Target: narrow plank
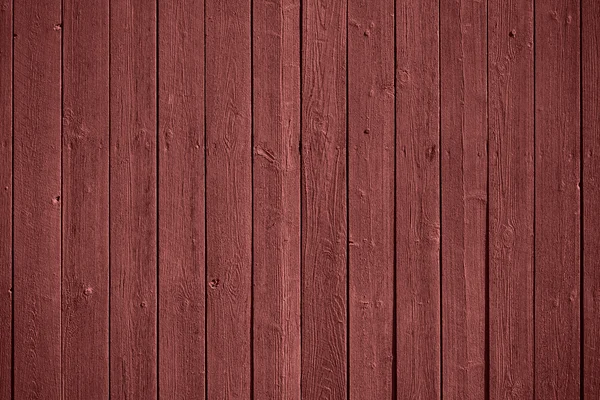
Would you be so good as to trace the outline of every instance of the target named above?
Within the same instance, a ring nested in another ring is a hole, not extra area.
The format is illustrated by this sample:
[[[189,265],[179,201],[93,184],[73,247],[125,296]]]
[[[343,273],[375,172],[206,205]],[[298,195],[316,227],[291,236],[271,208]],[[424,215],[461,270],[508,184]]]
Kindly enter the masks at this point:
[[[440,229],[439,78],[439,0],[429,0],[417,2],[409,0],[397,0],[396,5],[396,242],[397,249],[396,292],[396,336],[397,392],[411,399],[439,399],[441,394],[440,279]]]
[[[349,334],[350,398],[358,400],[374,398],[391,399],[393,395],[394,299],[394,248],[395,128],[394,49],[395,35],[394,1],[390,0],[372,3],[366,0],[350,0],[348,6],[348,149],[349,264]]]
[[[347,195],[346,152],[347,147],[346,106],[346,77],[347,1],[309,0],[303,3],[302,30],[302,155],[302,362],[302,399],[324,398],[329,399],[347,398]]]
[[[13,398],[18,399],[31,398],[52,400],[61,398],[61,33],[61,0],[22,0],[14,10],[14,192],[14,372]]]
[[[300,130],[300,0],[255,0],[253,4],[253,65],[254,173],[254,268],[253,326],[254,330],[253,375],[254,399],[300,400],[301,361],[300,338],[300,160],[299,150]]]
[[[62,161],[63,175],[62,202],[62,240],[63,258],[62,281],[62,381],[64,398],[107,399],[109,390],[108,335],[109,258],[108,246],[109,110],[109,52],[108,30],[109,4],[107,0],[63,0],[63,126]]]
[[[533,371],[533,295],[534,163],[533,20],[533,0],[512,3],[496,0],[488,3],[489,67],[489,269],[489,382],[490,399],[532,399],[534,386]]]
[[[203,1],[179,0],[160,3],[159,10],[159,150],[159,316],[159,399],[205,399],[205,208],[204,195],[204,5]]]
[[[12,384],[11,380],[12,362],[12,275],[13,268],[12,261],[12,225],[13,220],[12,207],[13,203],[12,184],[13,171],[12,167],[13,149],[12,103],[13,99],[13,54],[12,50],[13,32],[13,7],[12,0],[7,0],[0,7],[0,329],[1,333],[0,338],[0,398],[10,399],[12,395]]]
[[[600,222],[600,210],[598,206],[600,195],[600,115],[598,111],[600,107],[600,71],[598,64],[600,57],[600,3],[593,0],[581,0],[582,68],[582,115],[583,175],[582,179],[583,189],[583,222],[583,288],[583,353],[583,395],[585,399],[600,398],[600,334],[600,267],[600,233],[598,229]]]
[[[110,21],[110,122],[111,126],[110,151],[110,266],[111,270],[110,293],[110,395],[113,400],[134,398],[157,399],[157,237],[156,102],[156,3],[143,0],[116,0],[111,2]]]
[[[239,0],[224,2],[217,0],[205,0],[206,56],[206,96],[206,178],[207,300],[206,307],[207,395],[208,399],[247,399],[251,397],[251,304],[252,262],[252,160],[251,137],[252,133],[251,102],[251,12],[249,0]]]
[[[486,337],[486,269],[487,171],[487,18],[486,3],[467,0],[442,0],[440,12],[441,118],[441,153],[442,245],[442,357],[443,373],[442,377],[443,399],[485,399]]]
[[[580,112],[580,12],[578,0],[549,0],[535,4],[535,136],[535,197],[535,397],[541,399],[557,398],[564,399],[579,399],[580,389],[580,216]]]

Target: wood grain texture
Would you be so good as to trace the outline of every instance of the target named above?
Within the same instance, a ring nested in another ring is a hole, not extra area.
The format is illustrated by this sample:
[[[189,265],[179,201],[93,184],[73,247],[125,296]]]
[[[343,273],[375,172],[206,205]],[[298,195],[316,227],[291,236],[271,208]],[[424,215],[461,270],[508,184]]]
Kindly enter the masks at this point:
[[[489,394],[491,400],[532,399],[534,386],[533,371],[533,269],[534,189],[534,139],[533,0],[511,3],[496,0],[488,3],[489,69],[489,282]]]
[[[486,283],[487,157],[487,32],[486,3],[467,0],[442,0],[440,13],[441,81],[441,159],[442,259],[442,362],[443,368],[442,383],[444,399],[485,399],[486,339]]]
[[[251,17],[250,0],[240,0],[222,2],[218,0],[206,0],[206,60],[210,60],[206,65],[206,164],[207,280],[207,371],[208,399],[248,399],[251,395],[251,310],[252,242],[252,159],[251,138],[252,134],[251,101]]]
[[[411,0],[396,0],[396,240],[396,336],[397,392],[408,399],[439,399],[441,394],[440,301],[440,225],[439,82],[439,2],[435,0],[415,2]]]
[[[253,64],[254,174],[254,205],[253,330],[254,349],[253,354],[253,386],[255,399],[300,400],[301,363],[300,308],[300,158],[299,150],[300,124],[300,0],[255,0],[253,4]]]
[[[129,399],[153,399],[157,397],[157,187],[156,64],[156,3],[142,0],[115,0],[111,2],[110,21],[110,118],[111,128],[110,161],[110,261],[111,265],[110,300],[110,394],[112,400]]]
[[[204,1],[178,0],[159,3],[159,59],[159,291],[159,399],[204,399],[205,393],[205,254],[204,99]]]
[[[392,399],[394,373],[393,367],[394,347],[394,242],[395,134],[394,103],[395,99],[394,76],[394,0],[373,3],[365,0],[348,0],[348,174],[349,240],[349,359],[350,399]]]
[[[13,266],[12,248],[13,216],[12,210],[13,202],[13,187],[12,183],[13,173],[13,128],[12,124],[13,110],[13,43],[13,7],[12,0],[5,0],[0,6],[0,333],[0,386],[0,398],[10,399],[12,395],[12,299],[13,286],[12,278]]]
[[[600,230],[600,209],[597,204],[600,197],[600,112],[600,69],[598,65],[600,58],[600,3],[592,0],[581,0],[582,68],[582,149],[583,175],[582,180],[583,212],[583,287],[581,288],[583,297],[583,378],[583,398],[588,399],[600,398],[600,328]]]
[[[580,188],[580,24],[579,0],[562,1],[551,0],[536,3],[535,12],[535,78],[536,82],[535,95],[536,108],[535,113],[535,163],[535,382],[535,397],[539,399],[579,399],[580,389]]]
[[[63,251],[62,282],[62,372],[63,397],[73,399],[107,399],[109,390],[108,308],[109,286],[109,219],[108,215],[109,203],[108,193],[109,177],[109,44],[108,38],[109,6],[108,0],[63,0],[63,117],[62,168],[63,172],[62,197],[62,247]]]
[[[61,30],[61,2],[57,0],[22,0],[14,12],[14,193],[14,385],[13,398],[18,399],[59,399],[61,395]]]
[[[347,146],[346,107],[346,77],[347,1],[308,0],[303,5],[302,46],[302,240],[302,399],[342,399],[347,397],[347,196],[346,150]]]

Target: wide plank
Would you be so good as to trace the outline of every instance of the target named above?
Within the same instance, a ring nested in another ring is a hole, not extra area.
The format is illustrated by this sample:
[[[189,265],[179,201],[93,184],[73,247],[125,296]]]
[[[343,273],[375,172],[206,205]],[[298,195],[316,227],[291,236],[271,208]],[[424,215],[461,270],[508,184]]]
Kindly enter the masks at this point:
[[[302,152],[302,399],[341,399],[347,397],[347,228],[347,168],[346,77],[347,1],[308,0],[303,4],[302,43],[302,124],[301,128]]]
[[[395,181],[395,122],[394,49],[395,37],[394,0],[371,2],[364,0],[348,0],[348,160],[349,292],[349,360],[350,398],[358,400],[374,398],[391,399],[393,391],[394,330],[395,224]]]
[[[108,397],[109,363],[108,335],[109,259],[108,215],[109,155],[109,4],[107,0],[63,0],[63,120],[62,167],[63,171],[62,206],[62,242],[63,256],[62,279],[62,333],[63,397],[68,398],[104,399]]]
[[[206,180],[207,294],[206,312],[207,399],[251,399],[251,328],[252,256],[252,183],[251,24],[251,2],[247,0],[233,0],[225,2],[218,0],[205,0],[206,60],[210,60],[206,65]]]
[[[440,256],[440,158],[439,35],[439,0],[396,0],[396,223],[396,368],[397,392],[410,399],[439,399],[441,395]]]
[[[535,3],[535,279],[535,326],[535,397],[539,399],[578,399],[580,395],[580,21],[579,0],[549,0]]]
[[[14,99],[14,150],[14,221],[14,327],[14,363],[13,367],[14,383],[13,398],[18,399],[38,399],[57,400],[61,398],[61,111],[61,0],[21,0],[14,10]]]
[[[112,0],[110,8],[110,219],[110,396],[112,400],[157,398],[157,172],[157,160],[156,5],[155,1],[137,0]]]
[[[300,400],[301,361],[300,336],[300,158],[299,150],[300,124],[300,0],[255,0],[253,4],[253,88],[254,151],[253,172],[254,215],[253,270],[253,386],[255,399]]]
[[[159,399],[205,399],[205,237],[204,118],[204,1],[178,0],[160,3],[158,16],[159,60],[159,167],[158,187],[159,241]]]
[[[488,20],[489,51],[488,55],[489,97],[489,276],[489,395],[492,400],[517,399],[532,399],[534,386],[533,339],[533,320],[534,198],[534,91],[533,0],[512,3],[499,0],[495,0],[488,3]]]
[[[441,224],[443,233],[441,238],[442,286],[442,364],[443,368],[442,383],[444,399],[475,400],[485,398],[486,344],[486,278],[487,166],[487,27],[486,2],[442,0],[440,14],[441,118]]]

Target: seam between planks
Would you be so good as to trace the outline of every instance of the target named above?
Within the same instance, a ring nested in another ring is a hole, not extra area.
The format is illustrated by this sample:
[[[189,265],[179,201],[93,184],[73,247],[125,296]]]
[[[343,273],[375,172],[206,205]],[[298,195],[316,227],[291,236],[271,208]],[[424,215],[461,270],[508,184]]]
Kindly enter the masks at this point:
[[[490,371],[491,367],[490,358],[490,349],[491,345],[490,340],[490,183],[490,166],[489,143],[490,121],[489,70],[489,0],[486,0],[486,27],[485,31],[486,39],[486,131],[486,196],[485,243],[485,281],[484,285],[485,297],[485,316],[484,360],[485,364],[484,377],[484,395],[486,399],[490,400]]]
[[[155,223],[156,235],[156,278],[155,282],[156,288],[156,311],[155,324],[156,334],[155,338],[156,352],[156,398],[160,399],[160,319],[160,227],[159,223],[160,213],[160,209],[159,205],[160,199],[160,192],[159,188],[160,182],[160,106],[159,66],[160,64],[159,57],[159,33],[160,27],[159,20],[160,16],[159,11],[159,0],[155,0],[155,17],[156,15],[155,25],[155,92],[156,114],[155,131],[156,175],[155,183],[156,187],[155,199],[156,203],[156,219]]]
[[[397,41],[397,0],[393,0],[394,4],[393,32],[394,42],[394,68],[393,72],[394,86],[394,125],[393,160],[394,175],[393,190],[394,196],[393,211],[394,215],[393,226],[393,293],[392,295],[393,303],[392,324],[393,322],[392,333],[392,400],[398,399],[397,388],[397,382],[398,378],[397,365],[398,356],[397,343],[397,270],[398,266],[397,257],[397,222],[398,218],[397,207],[397,138],[398,134],[397,129],[397,101],[398,93],[397,76],[398,60]]]
[[[579,132],[580,137],[579,150],[579,158],[580,162],[579,167],[579,206],[580,210],[579,217],[579,225],[580,237],[579,242],[580,249],[579,259],[580,264],[579,266],[580,282],[579,297],[580,339],[580,399],[585,399],[585,373],[584,375],[585,361],[584,355],[585,347],[585,332],[584,328],[585,316],[584,301],[585,297],[584,274],[585,256],[584,249],[585,241],[584,218],[584,157],[584,125],[583,86],[583,54],[584,50],[583,45],[583,1],[579,0],[579,5],[579,69],[579,98],[580,102],[579,115],[580,119]]]
[[[250,0],[250,27],[249,31],[250,37],[250,104],[250,126],[250,162],[251,166],[250,170],[251,176],[251,236],[250,267],[251,271],[250,276],[250,346],[250,399],[254,400],[254,319],[255,313],[254,309],[255,257],[255,225],[254,208],[255,204],[254,200],[255,186],[254,184],[255,180],[254,168],[255,164],[254,151],[255,126],[254,111],[255,103],[254,98],[255,94],[254,89],[254,0]]]
[[[533,277],[532,303],[533,325],[533,332],[532,369],[533,369],[531,378],[533,383],[533,399],[536,399],[536,336],[536,273],[537,269],[536,256],[536,232],[537,200],[536,196],[537,190],[536,180],[537,172],[537,114],[536,110],[537,90],[536,63],[537,59],[536,54],[536,38],[537,34],[536,29],[536,0],[532,0],[533,40],[533,69],[532,73],[533,77],[533,239],[532,248],[533,264],[532,273]]]
[[[443,400],[444,395],[443,388],[443,341],[444,337],[443,332],[443,303],[442,299],[443,293],[443,276],[442,239],[443,235],[442,206],[442,119],[441,94],[442,90],[441,73],[441,0],[438,0],[438,12],[437,16],[438,22],[437,42],[438,52],[438,77],[438,94],[437,98],[438,114],[438,180],[439,236],[438,263],[439,267],[439,296],[438,300],[439,304],[439,339],[440,349],[438,357],[439,361],[439,399]]]

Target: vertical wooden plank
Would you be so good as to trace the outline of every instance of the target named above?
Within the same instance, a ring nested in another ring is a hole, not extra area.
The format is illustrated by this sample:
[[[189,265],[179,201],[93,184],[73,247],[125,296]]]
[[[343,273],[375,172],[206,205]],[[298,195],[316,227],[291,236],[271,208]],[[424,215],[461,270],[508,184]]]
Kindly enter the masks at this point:
[[[57,0],[22,0],[14,10],[14,239],[14,398],[60,399],[61,394],[61,24],[61,2]]]
[[[598,65],[600,58],[600,3],[593,0],[581,0],[582,68],[582,107],[583,183],[583,222],[583,304],[583,344],[583,390],[585,399],[600,398],[600,334],[600,265],[600,230],[600,209],[597,204],[600,197],[600,112],[600,69]]]
[[[12,210],[13,190],[12,183],[13,171],[12,167],[13,151],[13,128],[12,124],[13,108],[13,54],[12,50],[13,32],[13,7],[12,0],[6,0],[0,4],[0,329],[1,333],[0,338],[0,398],[10,399],[12,395],[12,383],[11,379],[12,369],[12,276],[13,269],[12,258],[12,237],[13,217]]]
[[[442,383],[444,399],[485,399],[486,339],[486,266],[487,178],[487,18],[486,3],[467,0],[442,0],[440,12],[441,128],[442,247],[442,362],[443,368]]]
[[[159,359],[160,399],[205,399],[205,260],[204,171],[204,1],[180,0],[159,2],[158,34],[159,40],[159,186]]]
[[[63,398],[107,399],[108,395],[109,366],[108,361],[108,318],[109,272],[108,233],[109,95],[108,30],[109,4],[107,0],[63,0],[63,8],[63,158],[62,218],[63,258],[62,283],[62,333],[63,337],[62,370]]]
[[[496,0],[488,2],[489,68],[489,298],[489,383],[490,399],[533,399],[533,373],[533,287],[534,155],[533,28],[533,0],[521,2],[509,2]]]
[[[253,299],[254,341],[253,365],[254,399],[300,400],[300,369],[301,365],[300,338],[300,161],[299,149],[300,129],[300,27],[300,0],[255,0],[253,4],[253,53],[254,173],[254,295]]]
[[[309,0],[303,3],[302,44],[302,210],[302,276],[302,399],[324,398],[339,399],[347,397],[347,194],[346,149],[347,145],[346,116],[346,79],[347,1]]]
[[[579,399],[580,380],[580,216],[580,112],[580,13],[578,0],[549,0],[535,2],[535,108],[535,141],[535,328],[535,396],[539,399],[557,398],[564,399]]]
[[[366,0],[350,0],[348,6],[348,155],[349,259],[349,331],[350,399],[392,398],[394,374],[393,366],[394,284],[394,208],[395,134],[394,43],[395,25],[393,0],[372,3]]]
[[[441,394],[440,282],[440,202],[439,107],[439,0],[414,1],[410,0],[397,0],[396,7],[396,218],[397,267],[396,274],[396,322],[397,392],[408,398],[439,399]]]
[[[110,390],[112,400],[135,398],[152,399],[157,397],[157,250],[156,136],[156,3],[142,0],[115,0],[111,2],[110,21],[110,51],[111,55],[110,72],[110,120],[111,124],[110,167],[110,253],[111,271],[110,294]]]
[[[250,0],[240,0],[224,2],[219,0],[206,0],[206,60],[211,60],[206,65],[206,174],[207,296],[207,397],[211,399],[250,399],[251,373],[250,360],[251,338],[252,222],[252,160],[251,137],[252,132],[251,109],[251,33]]]

